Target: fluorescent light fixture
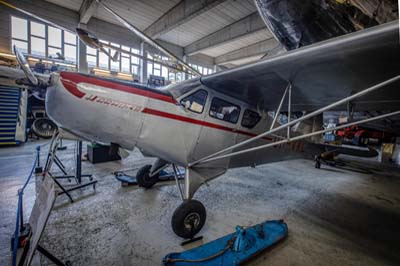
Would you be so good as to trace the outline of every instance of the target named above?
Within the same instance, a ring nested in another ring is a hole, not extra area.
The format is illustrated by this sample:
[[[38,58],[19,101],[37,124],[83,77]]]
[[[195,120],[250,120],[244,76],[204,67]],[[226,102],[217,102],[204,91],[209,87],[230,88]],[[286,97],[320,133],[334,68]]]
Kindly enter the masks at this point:
[[[56,65],[58,65],[70,67],[76,67],[76,65],[72,64],[63,63],[59,62],[61,63],[58,62],[55,62]]]
[[[117,75],[119,76],[123,76],[127,77],[132,78],[132,74],[122,73],[124,72],[118,72]]]
[[[27,59],[30,61],[37,62],[40,60],[35,58],[30,57]]]
[[[43,60],[42,61],[43,63],[52,64],[53,64],[53,61]]]
[[[16,56],[12,54],[2,53],[0,51],[0,56],[8,57],[15,58],[16,58]]]
[[[95,72],[106,73],[110,74],[111,72],[108,70],[101,69],[95,68],[93,68],[94,73]]]

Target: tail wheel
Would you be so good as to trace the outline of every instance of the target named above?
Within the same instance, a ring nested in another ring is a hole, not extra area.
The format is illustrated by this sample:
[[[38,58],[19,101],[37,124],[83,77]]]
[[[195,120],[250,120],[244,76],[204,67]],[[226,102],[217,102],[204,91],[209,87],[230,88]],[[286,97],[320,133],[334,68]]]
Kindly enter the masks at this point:
[[[315,156],[314,160],[315,162],[315,168],[320,169],[321,167],[321,161],[320,154],[319,156]]]
[[[47,118],[39,118],[33,121],[32,128],[33,133],[39,137],[47,139],[50,138],[57,132],[58,128],[56,124],[51,120]]]
[[[136,175],[136,179],[139,186],[142,187],[146,188],[150,188],[159,181],[159,174],[157,174],[151,177],[149,176],[151,167],[153,167],[150,165],[146,165],[139,169],[139,170]]]
[[[206,210],[203,204],[196,200],[186,200],[174,211],[171,222],[172,228],[175,234],[185,239],[192,238],[201,230],[205,223],[206,219]]]

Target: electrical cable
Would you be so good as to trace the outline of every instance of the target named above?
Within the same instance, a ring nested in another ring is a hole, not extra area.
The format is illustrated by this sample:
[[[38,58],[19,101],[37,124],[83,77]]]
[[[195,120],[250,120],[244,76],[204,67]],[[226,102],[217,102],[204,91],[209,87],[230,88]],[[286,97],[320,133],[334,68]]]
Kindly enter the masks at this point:
[[[23,193],[29,182],[32,176],[36,166],[38,158],[38,156],[35,156],[35,159],[32,168],[28,177],[24,184],[20,190],[18,190],[18,202],[17,209],[16,226],[14,236],[13,250],[12,265],[15,266],[17,265],[17,257],[19,237],[20,224],[19,224],[22,217],[20,216],[22,209],[22,207]],[[36,152],[40,154],[40,146],[36,146]]]

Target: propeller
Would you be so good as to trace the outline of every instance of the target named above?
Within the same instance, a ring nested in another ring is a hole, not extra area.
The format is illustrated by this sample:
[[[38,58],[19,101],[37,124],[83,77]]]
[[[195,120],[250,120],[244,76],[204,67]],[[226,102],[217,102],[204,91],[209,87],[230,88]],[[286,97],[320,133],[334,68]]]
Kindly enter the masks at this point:
[[[16,56],[17,61],[20,66],[25,74],[30,83],[35,86],[39,85],[39,81],[38,80],[30,68],[29,65],[24,56],[15,45],[14,45],[13,49]]]
[[[47,74],[43,74],[35,73],[31,70],[27,61],[25,57],[19,49],[14,45],[13,49],[16,56],[16,60],[24,73],[26,78],[18,79],[15,82],[20,85],[29,86],[33,96],[41,101],[47,87],[50,83],[51,77]]]

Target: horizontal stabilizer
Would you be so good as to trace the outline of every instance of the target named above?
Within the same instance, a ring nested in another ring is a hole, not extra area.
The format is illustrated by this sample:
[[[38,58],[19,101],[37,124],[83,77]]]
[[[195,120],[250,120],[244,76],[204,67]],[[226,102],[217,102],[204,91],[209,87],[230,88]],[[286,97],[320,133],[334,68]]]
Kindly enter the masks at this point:
[[[325,146],[326,152],[322,155],[320,156],[324,157],[324,154],[334,154],[334,156],[336,156],[340,154],[344,154],[353,156],[362,157],[366,157],[370,158],[378,156],[379,154],[377,150],[373,148],[369,147],[364,148],[364,147],[349,146],[339,145],[329,145],[327,144],[323,146]]]

